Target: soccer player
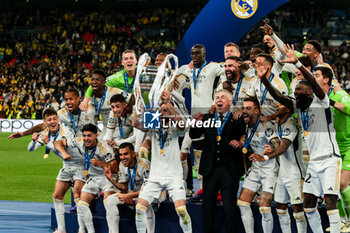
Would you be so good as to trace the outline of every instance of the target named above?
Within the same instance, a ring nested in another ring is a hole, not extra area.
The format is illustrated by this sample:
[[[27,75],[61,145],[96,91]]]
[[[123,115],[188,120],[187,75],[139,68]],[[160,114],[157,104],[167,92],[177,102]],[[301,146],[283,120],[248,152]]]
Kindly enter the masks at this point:
[[[171,122],[179,122],[183,119],[178,114],[170,100],[170,94],[168,91],[164,91],[161,97],[162,101],[161,110],[161,128],[149,131],[152,143],[152,159],[149,179],[143,185],[140,192],[138,202],[136,206],[136,225],[138,233],[146,233],[146,212],[153,200],[158,197],[163,190],[168,190],[170,197],[174,203],[175,208],[180,220],[180,225],[183,231],[186,233],[192,232],[191,219],[186,209],[186,195],[182,177],[183,175],[180,157],[180,151],[178,141],[179,136],[184,133],[184,123],[181,127],[179,123],[176,127],[170,125]],[[142,125],[138,124],[136,126],[142,129]]]
[[[239,47],[238,45],[232,42],[228,42],[230,43],[225,44],[224,49],[224,55],[225,59],[231,56],[233,56],[240,57],[241,53],[240,55]]]
[[[132,105],[132,95],[117,88],[109,87],[105,86],[106,75],[103,71],[95,70],[91,79],[91,84],[93,91],[93,95],[90,100],[90,104],[94,106],[95,110],[95,116],[97,120],[101,115],[103,123],[103,129],[101,134],[99,137],[103,138],[106,131],[110,112],[111,110],[110,99],[113,95],[117,94],[121,94],[125,98],[126,102]]]
[[[123,142],[119,147],[119,153],[121,162],[119,166],[119,179],[117,183],[112,177],[112,174],[109,167],[105,167],[104,173],[107,178],[117,189],[122,190],[127,190],[127,193],[119,193],[112,195],[108,196],[109,203],[115,206],[124,204],[130,206],[135,207],[142,185],[145,182],[149,175],[149,168],[150,164],[148,160],[137,157],[134,151],[134,146],[128,142]],[[147,220],[147,233],[154,233],[155,221],[155,217],[154,212],[152,206],[146,210]],[[117,220],[119,223],[119,215],[117,215]]]
[[[247,92],[247,96],[251,97],[255,97],[258,99],[261,109],[262,121],[269,121],[275,118],[276,108],[277,101],[274,100],[267,90],[262,84],[261,78],[257,78],[254,82],[253,80]],[[273,58],[269,55],[265,54],[259,54],[256,58],[255,66],[257,71],[258,76],[259,76],[258,70],[262,67],[266,67],[267,71],[268,72],[264,73],[266,79],[283,94],[286,95],[288,94],[288,90],[283,80],[276,76],[272,71],[272,69],[274,62]]]
[[[112,75],[106,78],[106,82],[105,85],[109,87],[112,87],[117,88],[123,91],[128,93],[132,93],[135,79],[137,62],[136,53],[132,50],[125,50],[122,54],[122,64],[124,68],[123,70],[119,71]],[[92,85],[90,85],[85,95],[85,97],[83,101],[80,106],[81,109],[85,111],[87,110],[88,104],[90,99],[93,95],[94,91],[93,90]]]
[[[190,80],[191,90],[191,114],[194,115],[199,112],[203,113],[207,113],[211,107],[213,103],[214,99],[215,90],[219,84],[220,80],[220,76],[224,74],[224,67],[217,63],[212,62],[208,63],[205,58],[206,54],[205,47],[200,44],[195,44],[191,49],[191,57],[193,64],[193,68],[191,68],[187,65],[181,66],[178,71],[178,74],[183,74]],[[201,154],[201,146],[200,144],[203,138],[192,140],[194,148],[195,160],[195,167],[197,174],[198,174],[199,163]],[[191,140],[187,133],[183,142],[181,152],[187,151],[183,148],[190,148]],[[198,179],[202,188],[202,178],[199,174]],[[201,190],[197,193],[200,194]]]
[[[49,108],[43,112],[44,122],[48,127],[41,133],[33,133],[31,141],[28,146],[28,151],[33,151],[37,149],[41,146],[46,145],[46,151],[44,156],[48,156],[51,150],[63,160],[63,166],[56,178],[55,191],[54,189],[53,199],[57,223],[58,227],[55,233],[62,233],[66,232],[64,215],[65,213],[65,209],[63,199],[65,194],[72,184],[74,184],[74,188],[73,193],[74,197],[74,201],[78,202],[81,194],[81,190],[86,180],[83,174],[83,158],[77,149],[73,148],[68,150],[70,154],[63,154],[54,148],[55,141],[65,139],[70,140],[74,140],[74,135],[67,127],[59,123],[59,119],[57,113],[54,109]]]
[[[307,229],[307,225],[303,209],[303,202],[301,184],[305,174],[305,168],[302,161],[301,144],[297,120],[290,115],[292,115],[290,110],[284,106],[278,103],[277,106],[277,114],[278,120],[275,125],[274,130],[277,134],[279,139],[279,144],[274,150],[268,145],[266,145],[262,155],[254,154],[250,157],[261,162],[265,161],[263,155],[267,155],[269,159],[275,158],[279,156],[279,165],[280,165],[274,197],[276,204],[276,209],[279,219],[281,228],[283,233],[291,233],[291,224],[288,212],[288,202],[292,204],[293,214],[296,221],[297,228],[299,233],[306,233]]]
[[[294,47],[287,46],[285,53],[287,60],[281,61],[295,64],[298,69],[302,72],[307,81],[300,81],[295,90],[295,101],[283,95],[271,85],[266,78],[261,78],[265,86],[274,98],[282,104],[300,116],[303,130],[310,154],[310,159],[305,180],[303,189],[304,195],[304,207],[311,229],[315,232],[323,232],[318,211],[316,206],[317,198],[324,195],[330,226],[330,232],[340,232],[341,227],[339,213],[337,206],[337,199],[339,194],[340,182],[340,171],[342,163],[337,142],[335,136],[335,132],[332,114],[330,110],[329,99],[311,73],[299,62],[294,52]],[[261,77],[265,77],[264,73],[268,71],[266,67],[260,67],[259,72]]]
[[[350,96],[343,90],[337,86],[332,86],[332,72],[329,68],[325,67],[316,67],[315,70],[314,75],[319,84],[328,96],[330,100],[331,109],[334,117],[334,127],[336,131],[336,138],[342,158],[342,167],[340,185],[340,189],[341,199],[338,203],[339,214],[341,218],[342,232],[350,232],[350,226],[346,211],[344,209],[343,202],[347,211],[349,214],[350,208],[350,189],[349,185],[350,175],[350,168],[349,164],[350,158],[350,112]]]
[[[250,205],[255,195],[261,187],[262,192],[260,197],[259,210],[262,215],[262,225],[264,233],[272,233],[273,227],[273,217],[271,211],[271,204],[277,178],[278,166],[276,159],[268,159],[265,154],[266,161],[262,162],[257,161],[254,157],[255,154],[263,155],[264,145],[271,144],[277,147],[278,143],[277,136],[274,132],[272,122],[260,123],[260,108],[258,100],[255,98],[249,97],[244,100],[243,105],[243,118],[245,123],[248,124],[245,143],[243,149],[243,153],[247,153],[250,145],[253,153],[249,156],[253,162],[246,174],[240,196],[237,202],[241,212],[241,217],[246,233],[254,233],[254,219]]]
[[[127,113],[126,108],[127,104],[123,95],[117,94],[111,97],[110,101],[111,109],[108,120],[106,133],[103,139],[107,141],[108,145],[115,147],[119,147],[120,143],[126,142],[135,143],[135,136],[133,133],[132,121],[132,117],[131,113]],[[118,128],[118,130],[114,129]]]
[[[64,125],[71,129],[72,132],[77,136],[81,136],[81,130],[83,125],[91,123],[96,124],[94,113],[94,109],[92,105],[89,105],[87,113],[79,109],[79,104],[80,100],[79,93],[76,89],[68,89],[64,95],[64,100],[66,104],[64,108],[59,110],[57,113],[59,117],[59,122]],[[44,130],[47,126],[43,123],[35,126],[21,133],[17,132],[9,136],[9,139],[17,138],[31,134],[35,132],[40,132]]]
[[[230,56],[225,59],[224,67],[225,65],[225,75],[227,80],[218,86],[218,90],[223,89],[227,90],[233,94],[233,98],[231,107],[234,113],[234,118],[237,119],[242,115],[242,111],[243,101],[247,94],[248,89],[250,88],[251,82],[250,78],[241,73],[240,66],[242,59],[238,57],[234,56]]]
[[[79,229],[80,232],[85,232],[85,226],[89,233],[94,233],[95,231],[93,224],[91,212],[89,206],[94,199],[99,196],[102,191],[104,192],[104,201],[109,229],[115,229],[118,212],[117,207],[109,204],[108,197],[116,192],[115,188],[104,175],[104,167],[110,167],[112,172],[114,173],[118,172],[118,168],[113,151],[105,142],[97,139],[97,127],[91,123],[83,127],[82,130],[83,137],[79,137],[71,140],[67,139],[63,139],[55,142],[55,148],[65,157],[69,157],[68,149],[77,148],[79,152],[84,158],[84,175],[89,177],[82,190],[79,201],[77,206]]]
[[[167,55],[164,53],[160,53],[156,56],[154,64],[156,66],[161,66],[165,59]]]

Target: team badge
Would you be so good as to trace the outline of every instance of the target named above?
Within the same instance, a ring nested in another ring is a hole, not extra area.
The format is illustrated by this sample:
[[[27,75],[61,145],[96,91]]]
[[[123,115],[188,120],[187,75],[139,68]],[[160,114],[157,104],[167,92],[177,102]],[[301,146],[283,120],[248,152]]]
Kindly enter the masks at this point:
[[[231,0],[231,8],[233,12],[235,15],[236,16],[241,19],[247,19],[253,16],[255,13],[257,9],[258,5],[258,0]]]

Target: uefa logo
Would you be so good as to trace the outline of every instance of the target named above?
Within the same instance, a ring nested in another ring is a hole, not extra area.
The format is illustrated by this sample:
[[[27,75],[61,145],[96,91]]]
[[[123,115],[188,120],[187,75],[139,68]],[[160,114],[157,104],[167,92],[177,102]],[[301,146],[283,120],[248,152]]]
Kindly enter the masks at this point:
[[[257,9],[258,5],[258,0],[231,0],[231,8],[233,12],[238,18],[243,19],[247,19],[253,16],[255,13]]]

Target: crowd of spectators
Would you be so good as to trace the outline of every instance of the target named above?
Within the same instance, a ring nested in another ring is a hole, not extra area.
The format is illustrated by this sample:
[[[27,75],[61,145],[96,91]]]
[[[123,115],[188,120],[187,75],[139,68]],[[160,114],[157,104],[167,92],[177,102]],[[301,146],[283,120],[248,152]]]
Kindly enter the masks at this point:
[[[82,94],[87,86],[90,73],[93,68],[102,68],[110,75],[121,69],[121,54],[123,50],[133,48],[139,55],[147,51],[153,58],[160,52],[174,52],[177,45],[185,32],[200,10],[200,7],[183,9],[173,8],[159,8],[146,11],[108,12],[86,10],[74,11],[54,9],[48,10],[16,10],[2,9],[0,23],[0,118],[24,118],[41,119],[43,109],[50,106],[58,109],[62,103],[64,90],[71,87],[79,89]],[[300,26],[311,26],[324,28],[330,15],[325,9],[302,10],[290,8],[272,12],[269,18],[276,31],[281,31],[296,24],[297,19]],[[350,82],[348,78],[350,74],[350,47],[345,42],[340,46],[324,46],[323,53],[325,61],[331,64],[345,90],[350,91]],[[242,57],[247,59],[250,47],[263,37],[257,25],[239,42],[242,52]],[[304,44],[305,37],[289,37],[283,38],[285,42],[295,44],[299,52]],[[307,38],[314,37],[322,41],[324,45],[328,45],[328,37],[317,38],[311,31]],[[292,11],[298,17],[289,17]]]
[[[0,98],[0,118],[24,118],[41,119],[42,110],[47,107],[59,108],[63,97],[62,93],[66,89],[73,86],[83,92],[88,84],[88,80],[91,69],[98,67],[104,69],[108,74],[112,74],[121,69],[121,52],[132,47],[138,55],[147,52],[154,57],[160,52],[174,52],[178,42],[201,8],[183,11],[178,9],[160,8],[151,11],[131,12],[113,12],[109,13],[93,11],[71,11],[54,9],[47,12],[42,10],[30,11],[14,11],[4,10],[0,11],[2,15],[0,22],[0,35],[2,39],[0,46],[0,88],[2,92]],[[14,36],[19,31],[25,34],[18,37]]]

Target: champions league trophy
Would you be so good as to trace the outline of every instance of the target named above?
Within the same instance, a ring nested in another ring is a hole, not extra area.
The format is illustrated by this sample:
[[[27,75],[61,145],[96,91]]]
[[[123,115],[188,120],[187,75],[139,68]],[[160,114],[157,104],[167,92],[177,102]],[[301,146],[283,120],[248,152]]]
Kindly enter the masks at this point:
[[[173,82],[176,76],[178,68],[178,59],[175,55],[171,54],[167,55],[164,61],[160,67],[148,65],[151,60],[150,56],[145,52],[139,59],[135,81],[134,87],[135,101],[136,110],[137,114],[141,114],[142,112],[147,111],[155,110],[159,108],[161,103],[160,97],[162,93],[165,89],[170,89]],[[171,59],[173,58],[175,66],[172,73]]]

